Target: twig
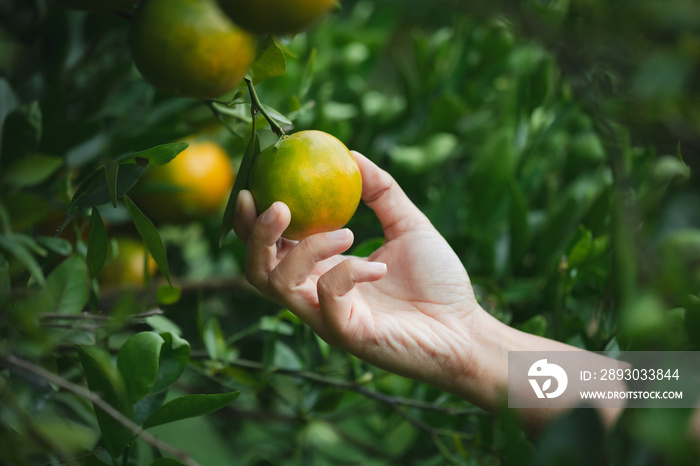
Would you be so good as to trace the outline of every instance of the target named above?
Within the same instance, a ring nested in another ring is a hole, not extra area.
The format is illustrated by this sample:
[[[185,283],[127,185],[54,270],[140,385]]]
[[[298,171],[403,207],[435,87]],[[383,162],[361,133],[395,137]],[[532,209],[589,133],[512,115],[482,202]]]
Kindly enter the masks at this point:
[[[112,320],[112,317],[107,315],[101,314],[82,313],[77,315],[73,314],[49,313],[43,313],[38,316],[42,319],[51,320],[81,320],[104,321]],[[129,319],[132,320],[140,319],[157,315],[163,315],[164,312],[160,309],[155,309],[141,313],[129,315]]]
[[[150,445],[171,455],[184,464],[188,466],[201,466],[185,452],[176,448],[169,444],[158,439],[118,411],[96,394],[81,386],[73,383],[51,372],[28,361],[17,357],[13,355],[8,355],[1,358],[5,363],[21,368],[43,379],[91,402],[97,407],[101,409],[111,417]]]
[[[83,331],[88,332],[95,332],[101,328],[101,325],[79,324],[78,325],[75,321],[70,323],[63,323],[51,322],[42,324],[43,327],[47,328],[51,328],[66,329]]]
[[[242,277],[233,277],[235,278],[207,279],[206,281],[198,280],[193,280],[173,281],[173,285],[179,287],[183,295],[190,293],[228,291],[242,291],[256,293],[260,293]],[[107,286],[100,289],[101,296],[99,307],[106,308],[110,308],[116,300],[122,297],[124,290],[123,286]],[[163,282],[156,280],[152,280],[150,288],[138,290],[134,293],[134,298],[140,300],[150,296],[155,296],[158,288]]]
[[[259,98],[255,90],[252,80],[247,77],[246,76],[245,81],[248,87],[251,99],[251,106],[256,108],[264,117],[270,125],[273,132],[279,137],[285,136],[285,133],[281,126],[270,116],[264,107]]]
[[[80,466],[75,458],[71,458],[68,451],[48,437],[37,428],[34,421],[19,405],[14,395],[8,388],[9,384],[7,384],[6,388],[3,392],[0,397],[8,407],[14,411],[28,433],[33,436],[34,440],[44,448],[54,452],[60,459],[64,463],[73,466]]]
[[[236,133],[234,129],[224,120],[224,116],[213,104],[218,102],[211,100],[202,100],[212,112],[216,118],[228,131],[232,136],[236,137],[240,137],[240,135]]]
[[[59,328],[84,331],[89,332],[96,332],[113,320],[113,317],[100,314],[91,314],[85,312],[77,315],[54,313],[46,313],[38,315],[42,320],[41,326],[48,328]],[[131,322],[137,322],[147,317],[164,314],[161,309],[153,309],[153,310],[129,316],[128,319]],[[93,323],[87,323],[81,324],[80,321],[93,321]]]
[[[415,427],[424,431],[433,437],[438,436],[456,437],[473,440],[474,436],[466,433],[449,429],[435,428],[426,423],[411,416],[407,413],[397,404],[391,406],[401,417]]]
[[[395,407],[404,406],[443,413],[449,415],[488,414],[479,408],[456,409],[437,405],[427,402],[401,397],[392,396],[371,390],[359,384],[307,371],[290,369],[272,368],[270,372],[291,377],[296,377],[339,388],[354,391],[364,396],[384,403]],[[245,368],[257,370],[266,370],[262,363],[240,359],[236,359],[229,364]]]

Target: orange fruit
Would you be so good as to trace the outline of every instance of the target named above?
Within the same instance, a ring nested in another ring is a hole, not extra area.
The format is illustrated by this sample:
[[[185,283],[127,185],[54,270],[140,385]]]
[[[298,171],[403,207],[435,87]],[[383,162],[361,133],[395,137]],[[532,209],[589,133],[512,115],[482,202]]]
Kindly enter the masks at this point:
[[[247,30],[257,33],[284,34],[294,34],[300,32],[327,14],[336,5],[336,0],[219,0],[221,7],[230,17],[235,22]]]
[[[287,136],[276,146],[269,147],[257,155],[253,162],[248,182],[248,188],[252,193],[258,213],[263,212],[276,201],[283,201],[291,210],[291,223],[282,235],[288,239],[299,240],[312,234],[335,230],[343,227],[351,218],[359,205],[362,189],[361,175],[356,161],[345,145],[336,138],[323,131],[303,131]]]
[[[198,98],[215,98],[235,88],[247,73],[255,57],[256,49],[254,36],[234,25],[218,6],[215,0],[146,0],[141,3],[130,25],[129,44],[133,59],[141,74],[156,87],[170,94]]]
[[[207,216],[217,213],[227,199],[234,182],[234,170],[228,155],[220,145],[211,140],[189,140],[190,146],[165,165],[149,167],[137,189],[135,197],[137,203],[151,219],[162,222],[173,223],[183,223],[195,217]]]
[[[114,10],[122,8],[131,8],[137,0],[59,0],[60,3],[69,8],[82,10],[95,11],[103,11]]]
[[[145,271],[144,264],[144,257],[147,251],[141,241],[128,237],[117,237],[112,243],[113,246],[116,242],[116,251],[113,251],[113,257],[103,268],[99,275],[100,282],[104,284],[134,286],[141,286],[144,282]],[[157,266],[154,259],[148,254],[147,264],[149,275],[153,275],[157,271]]]

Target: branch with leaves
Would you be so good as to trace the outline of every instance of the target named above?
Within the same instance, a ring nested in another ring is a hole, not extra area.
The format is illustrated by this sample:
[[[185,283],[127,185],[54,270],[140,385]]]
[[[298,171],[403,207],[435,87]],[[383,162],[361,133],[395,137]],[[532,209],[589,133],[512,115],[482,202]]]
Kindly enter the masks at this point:
[[[113,419],[150,445],[171,455],[184,464],[188,466],[202,466],[184,452],[169,444],[160,440],[148,432],[128,418],[105,401],[98,395],[79,385],[73,383],[31,362],[13,355],[7,355],[0,358],[6,365],[20,368],[37,376],[52,384],[57,386],[92,403],[106,413]]]

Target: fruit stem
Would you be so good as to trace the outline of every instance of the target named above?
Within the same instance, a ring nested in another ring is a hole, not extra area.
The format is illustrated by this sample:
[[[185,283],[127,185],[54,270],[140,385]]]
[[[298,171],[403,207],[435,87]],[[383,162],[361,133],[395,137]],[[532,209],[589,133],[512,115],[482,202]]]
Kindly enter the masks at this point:
[[[251,105],[261,113],[270,125],[273,132],[279,137],[285,136],[285,133],[281,126],[269,115],[264,107],[261,102],[256,92],[252,80],[246,76],[245,81],[248,87],[251,99]]]

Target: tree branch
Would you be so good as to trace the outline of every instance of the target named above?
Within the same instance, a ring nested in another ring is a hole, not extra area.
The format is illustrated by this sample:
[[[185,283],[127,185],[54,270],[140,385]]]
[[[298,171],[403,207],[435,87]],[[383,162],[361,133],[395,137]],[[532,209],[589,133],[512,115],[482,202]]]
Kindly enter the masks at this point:
[[[111,417],[150,445],[171,455],[184,464],[188,466],[201,466],[185,452],[176,448],[169,444],[158,439],[118,411],[96,394],[81,386],[73,383],[43,368],[36,365],[31,362],[12,355],[7,355],[1,358],[6,364],[21,368],[43,379],[91,402],[104,411]]]
[[[264,117],[270,125],[273,132],[279,137],[285,136],[285,133],[281,126],[270,116],[264,107],[259,98],[255,90],[252,80],[247,77],[246,76],[245,81],[248,87],[251,99],[251,105],[257,109]]]
[[[438,412],[449,415],[462,415],[473,414],[486,415],[487,413],[481,409],[476,407],[459,409],[435,405],[431,403],[413,399],[388,395],[369,389],[357,383],[326,376],[308,371],[276,368],[272,368],[272,373],[300,378],[341,389],[350,390],[360,394],[368,398],[376,400],[394,407],[405,406],[425,410]],[[262,363],[240,359],[236,359],[229,364],[239,367],[256,370],[266,370]]]

